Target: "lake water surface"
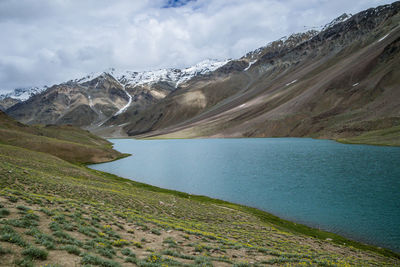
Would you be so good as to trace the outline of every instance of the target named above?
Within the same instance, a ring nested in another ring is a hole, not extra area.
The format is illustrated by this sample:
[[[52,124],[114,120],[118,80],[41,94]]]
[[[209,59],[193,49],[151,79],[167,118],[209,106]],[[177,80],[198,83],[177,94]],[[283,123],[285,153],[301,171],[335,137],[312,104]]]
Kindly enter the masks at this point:
[[[111,140],[118,151],[134,154],[133,156],[109,163],[92,165],[91,168],[104,171],[137,181],[165,188],[217,198],[262,209],[283,218],[343,235],[350,238],[388,248],[400,253],[400,147],[384,147],[360,145],[346,145],[327,140],[320,140],[297,138],[261,138],[259,139],[206,139],[184,140],[147,140],[117,139]]]

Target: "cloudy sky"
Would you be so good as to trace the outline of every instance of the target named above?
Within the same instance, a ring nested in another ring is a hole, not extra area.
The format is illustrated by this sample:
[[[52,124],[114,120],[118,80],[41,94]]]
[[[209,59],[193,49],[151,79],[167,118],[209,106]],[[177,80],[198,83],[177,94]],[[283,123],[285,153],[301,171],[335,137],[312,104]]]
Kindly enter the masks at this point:
[[[0,0],[0,93],[19,87],[49,85],[80,77],[88,73],[101,71],[111,67],[140,71],[171,67],[186,67],[208,58],[217,59],[236,58],[269,42],[292,33],[303,31],[309,28],[324,25],[345,12],[354,14],[367,8],[394,2],[386,0],[152,0]]]

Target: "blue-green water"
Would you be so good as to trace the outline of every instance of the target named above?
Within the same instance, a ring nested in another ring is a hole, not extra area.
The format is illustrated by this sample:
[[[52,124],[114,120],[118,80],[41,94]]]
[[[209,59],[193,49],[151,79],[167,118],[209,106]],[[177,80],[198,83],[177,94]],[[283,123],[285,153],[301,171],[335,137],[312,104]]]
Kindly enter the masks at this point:
[[[114,162],[90,166],[94,168],[138,181],[165,188],[196,194],[204,195],[254,207],[267,211],[286,219],[302,223],[340,234],[357,240],[400,251],[400,147],[384,147],[360,145],[344,145],[333,141],[293,138],[265,138],[261,139],[231,139],[157,140],[147,141],[127,139],[112,140],[117,150],[134,155]]]

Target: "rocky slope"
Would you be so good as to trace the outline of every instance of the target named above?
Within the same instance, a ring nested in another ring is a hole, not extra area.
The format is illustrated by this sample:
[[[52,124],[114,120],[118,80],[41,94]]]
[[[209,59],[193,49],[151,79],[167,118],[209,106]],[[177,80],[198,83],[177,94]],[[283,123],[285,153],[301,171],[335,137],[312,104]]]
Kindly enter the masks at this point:
[[[123,127],[129,135],[180,137],[228,137],[307,136],[327,138],[350,137],[374,130],[394,127],[400,124],[400,72],[399,44],[400,40],[400,1],[392,4],[364,11],[348,18],[344,17],[342,22],[337,21],[320,32],[312,31],[274,42],[238,60],[232,61],[206,77],[190,81],[187,87],[177,90],[165,99],[136,116],[130,116],[131,122]]]
[[[20,102],[19,100],[14,98],[8,97],[4,97],[4,98],[0,100],[0,109],[1,111],[5,111],[7,109]]]
[[[157,136],[176,137],[256,137],[279,136],[308,136],[326,138],[347,138],[375,130],[393,128],[400,124],[399,82],[400,1],[392,4],[369,9],[352,16],[345,13],[318,31],[313,30],[283,38],[247,54],[239,59],[220,62],[204,62],[193,67],[182,70],[171,69],[148,72],[117,71],[112,69],[103,74],[94,74],[53,87],[7,109],[7,113],[23,122],[30,123],[72,124],[85,127],[103,136],[114,136],[139,135],[143,137]]]
[[[5,110],[20,102],[24,101],[37,94],[47,89],[47,87],[41,87],[43,88],[35,87],[30,87],[28,88],[18,88],[11,92],[3,94],[0,95],[0,110]]]
[[[92,129],[98,128],[114,116],[124,113],[129,107],[137,112],[165,97],[179,86],[194,77],[203,75],[225,64],[225,61],[216,61],[206,60],[190,68],[182,69],[165,69],[154,71],[137,72],[129,71],[119,71],[111,69],[101,73],[93,73],[82,78],[73,80],[36,92],[24,90],[23,95],[19,90],[3,96],[1,104],[7,109],[7,113],[22,122],[30,124],[69,124],[86,127]],[[30,93],[32,97],[25,97]]]

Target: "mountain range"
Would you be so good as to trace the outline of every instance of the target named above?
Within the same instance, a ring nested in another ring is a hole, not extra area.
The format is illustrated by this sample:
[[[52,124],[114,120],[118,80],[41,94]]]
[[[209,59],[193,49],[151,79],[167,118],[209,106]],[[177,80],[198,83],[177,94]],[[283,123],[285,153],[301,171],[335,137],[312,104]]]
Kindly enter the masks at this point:
[[[34,91],[26,90],[22,95],[29,95],[28,99],[4,95],[0,99],[0,106],[7,114],[24,123],[33,124],[70,124],[82,127],[102,136],[111,137],[136,136],[143,137],[192,138],[201,137],[265,137],[288,136],[327,138],[350,138],[381,130],[398,130],[400,123],[400,13],[400,1],[391,4],[369,9],[354,15],[343,14],[319,31],[312,30],[282,38],[247,54],[238,59],[219,61],[208,60],[186,69],[170,69],[142,72],[109,70]]]

